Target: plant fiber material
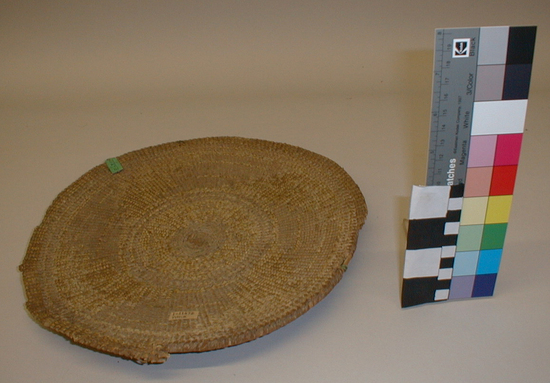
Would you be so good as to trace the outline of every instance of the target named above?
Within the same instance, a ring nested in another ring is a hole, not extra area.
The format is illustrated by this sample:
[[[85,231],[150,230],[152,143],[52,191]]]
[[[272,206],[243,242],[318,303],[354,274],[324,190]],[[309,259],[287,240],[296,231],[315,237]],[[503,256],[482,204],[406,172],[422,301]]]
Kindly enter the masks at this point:
[[[366,219],[367,207],[358,186],[342,168],[327,158],[295,146],[260,140],[231,137],[215,137],[169,143],[134,151],[117,157],[124,170],[113,174],[104,163],[90,170],[58,195],[33,233],[25,258],[20,268],[27,297],[27,311],[40,325],[84,347],[143,363],[162,363],[173,353],[201,352],[233,346],[266,335],[300,316],[325,297],[340,280],[354,252],[359,231]]]

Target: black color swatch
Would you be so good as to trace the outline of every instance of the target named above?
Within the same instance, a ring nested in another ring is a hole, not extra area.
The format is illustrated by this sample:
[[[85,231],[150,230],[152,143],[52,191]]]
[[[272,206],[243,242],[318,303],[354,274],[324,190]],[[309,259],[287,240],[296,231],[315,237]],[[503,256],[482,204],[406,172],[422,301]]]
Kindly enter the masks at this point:
[[[426,303],[434,302],[434,292],[439,289],[449,289],[450,287],[451,280],[438,280],[437,277],[431,277],[427,278],[421,278],[403,279],[402,297],[402,307],[408,307]]]
[[[445,218],[436,218],[432,219],[412,220],[409,223],[407,243],[407,249],[410,250],[423,249],[455,245],[457,240],[457,235],[444,235],[444,230],[447,219]]]
[[[532,64],[533,62],[534,51],[537,26],[531,26],[527,27],[509,27],[509,35],[507,52],[506,65],[528,64]]]
[[[460,198],[464,196],[465,183],[460,183],[460,184],[451,186],[450,194],[450,198]]]

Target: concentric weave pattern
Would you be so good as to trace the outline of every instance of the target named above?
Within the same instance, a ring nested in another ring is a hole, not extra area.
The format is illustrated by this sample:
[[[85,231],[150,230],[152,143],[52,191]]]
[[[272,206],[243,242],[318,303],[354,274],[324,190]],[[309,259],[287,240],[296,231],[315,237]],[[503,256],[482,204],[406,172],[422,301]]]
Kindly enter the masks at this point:
[[[143,363],[162,363],[173,353],[208,351],[242,343],[264,335],[292,321],[321,300],[340,279],[355,249],[358,232],[366,219],[367,209],[359,188],[342,168],[327,158],[294,146],[266,141],[229,137],[217,137],[170,143],[136,151],[117,157],[125,170],[113,175],[104,164],[95,167],[63,191],[50,206],[41,225],[35,229],[21,269],[28,300],[27,307],[32,317],[43,326],[83,346]]]

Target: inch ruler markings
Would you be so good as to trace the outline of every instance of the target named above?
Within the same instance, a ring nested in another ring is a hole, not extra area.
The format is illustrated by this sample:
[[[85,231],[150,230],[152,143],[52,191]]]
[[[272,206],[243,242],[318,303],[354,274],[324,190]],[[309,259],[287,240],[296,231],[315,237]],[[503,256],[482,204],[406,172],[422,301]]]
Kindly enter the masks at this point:
[[[437,29],[435,39],[434,75],[427,182],[427,187],[413,187],[402,290],[402,306],[407,307],[425,303],[455,299],[492,296],[499,268],[509,216],[523,133],[536,35],[536,27],[485,27],[457,29]]]
[[[432,116],[430,134],[430,146],[428,160],[427,185],[454,185],[465,182],[466,168],[466,161],[468,150],[474,99],[474,90],[477,67],[477,51],[479,36],[479,28],[469,29],[436,29],[432,109]]]

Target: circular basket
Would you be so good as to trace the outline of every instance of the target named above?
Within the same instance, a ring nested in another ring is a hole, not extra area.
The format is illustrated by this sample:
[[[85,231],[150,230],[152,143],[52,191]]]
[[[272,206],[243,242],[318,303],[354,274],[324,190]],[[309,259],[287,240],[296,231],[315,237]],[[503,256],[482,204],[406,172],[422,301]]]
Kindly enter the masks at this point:
[[[47,211],[42,223],[34,231],[24,260],[21,266],[29,313],[40,325],[84,347],[143,363],[162,363],[173,353],[199,352],[223,348],[252,340],[274,331],[300,316],[326,296],[341,278],[354,252],[359,231],[367,215],[366,203],[358,187],[344,170],[331,160],[295,146],[267,141],[232,137],[216,137],[169,143],[135,151],[117,157],[124,170],[113,174],[104,163],[92,169],[59,194]]]

